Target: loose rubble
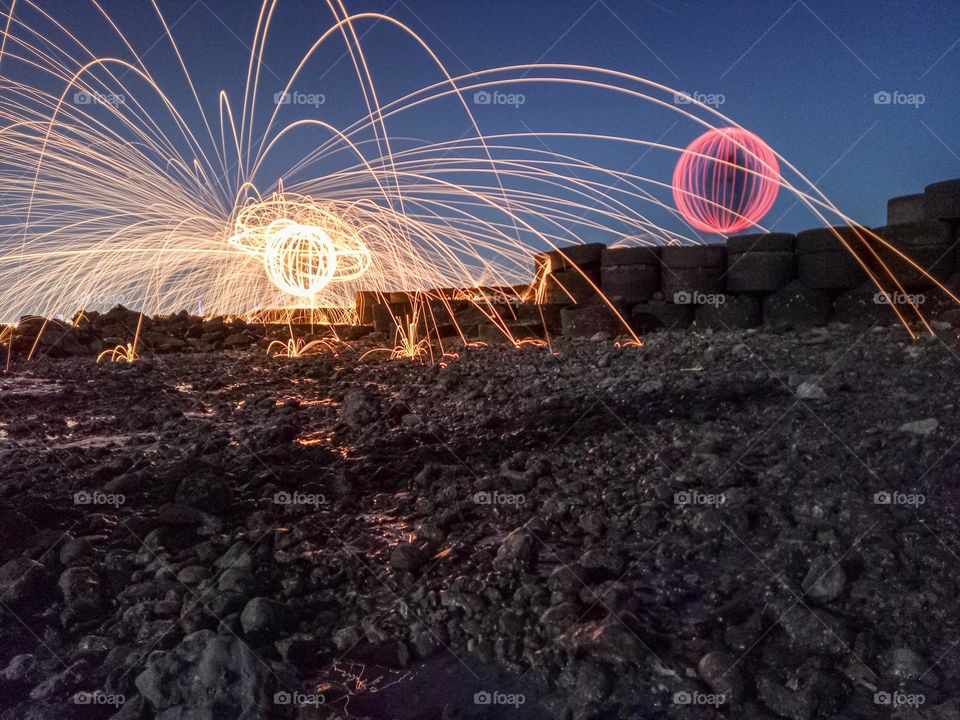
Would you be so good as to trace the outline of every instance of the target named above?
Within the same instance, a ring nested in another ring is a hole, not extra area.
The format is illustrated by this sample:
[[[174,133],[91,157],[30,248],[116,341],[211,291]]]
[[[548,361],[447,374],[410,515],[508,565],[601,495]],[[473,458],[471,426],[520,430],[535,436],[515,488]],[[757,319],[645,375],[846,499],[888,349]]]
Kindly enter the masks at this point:
[[[564,718],[868,720],[886,717],[955,718],[960,707],[957,492],[958,343],[951,330],[912,342],[904,330],[829,326],[788,332],[689,330],[648,334],[642,347],[619,346],[610,340],[552,341],[551,349],[450,346],[442,362],[395,361],[363,352],[388,341],[376,335],[339,344],[339,352],[296,359],[267,357],[264,338],[223,325],[217,332],[183,317],[186,338],[222,349],[201,354],[171,351],[129,364],[94,364],[89,355],[40,356],[0,379],[0,718],[151,718]]]

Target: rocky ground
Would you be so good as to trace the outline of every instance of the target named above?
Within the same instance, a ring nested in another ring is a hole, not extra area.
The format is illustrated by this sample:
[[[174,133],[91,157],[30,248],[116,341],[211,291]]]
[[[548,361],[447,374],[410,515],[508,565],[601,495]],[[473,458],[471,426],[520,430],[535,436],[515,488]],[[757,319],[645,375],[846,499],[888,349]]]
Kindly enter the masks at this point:
[[[832,327],[787,333],[664,333],[648,335],[645,346],[616,348],[610,341],[558,343],[555,355],[541,348],[462,348],[439,364],[361,355],[377,338],[341,344],[338,355],[269,359],[261,346],[188,355],[176,351],[128,364],[95,364],[89,355],[19,362],[0,383],[0,718],[246,719],[339,717],[405,720],[471,718],[789,719],[960,718],[960,654],[957,413],[960,349],[954,329],[912,342],[903,329]]]

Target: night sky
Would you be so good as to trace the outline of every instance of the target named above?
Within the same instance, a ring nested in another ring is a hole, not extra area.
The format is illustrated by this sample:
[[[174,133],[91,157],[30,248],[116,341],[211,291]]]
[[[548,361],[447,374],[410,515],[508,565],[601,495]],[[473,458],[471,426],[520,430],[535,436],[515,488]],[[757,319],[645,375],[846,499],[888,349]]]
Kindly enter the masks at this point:
[[[758,0],[727,2],[679,2],[668,0],[491,0],[482,3],[454,0],[348,1],[351,12],[382,11],[412,26],[433,48],[453,74],[518,63],[551,62],[595,65],[637,74],[687,92],[723,99],[717,109],[755,132],[817,184],[844,212],[871,226],[883,224],[887,197],[921,191],[927,183],[960,176],[960,4],[953,0],[894,1]],[[528,86],[522,107],[474,107],[484,132],[573,130],[611,133],[685,146],[697,135],[697,127],[671,113],[597,92]],[[216,114],[216,93],[221,87],[240,100],[248,50],[260,5],[257,0],[161,0],[160,4],[178,39],[208,112]],[[324,2],[280,2],[266,54],[262,97],[271,98],[311,43],[332,21]],[[441,79],[419,48],[395,29],[366,22],[360,29],[383,100]],[[318,116],[342,128],[364,113],[353,69],[338,39],[317,56],[295,90],[325,96]],[[178,102],[188,105],[190,98],[149,2],[106,0],[109,9]],[[401,119],[392,132],[432,140],[456,138],[470,129],[465,115],[454,104],[439,103]],[[98,54],[125,55],[122,47],[83,0],[40,2],[70,24]],[[675,156],[619,147],[592,147],[588,156],[596,162],[669,181]],[[818,224],[807,210],[782,197],[765,220],[776,229],[795,231]],[[293,144],[280,151],[279,164],[302,155],[306,146]]]

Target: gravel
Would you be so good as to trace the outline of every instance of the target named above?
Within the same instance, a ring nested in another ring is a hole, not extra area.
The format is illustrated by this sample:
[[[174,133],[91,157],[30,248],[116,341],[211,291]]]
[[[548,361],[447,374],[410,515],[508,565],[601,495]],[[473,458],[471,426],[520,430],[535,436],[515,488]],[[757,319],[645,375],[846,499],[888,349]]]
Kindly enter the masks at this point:
[[[642,347],[617,346],[612,340],[554,341],[552,349],[448,346],[433,364],[363,354],[386,341],[373,335],[341,346],[338,355],[268,359],[255,333],[203,330],[208,353],[151,355],[131,365],[96,365],[86,356],[39,359],[0,379],[0,712],[0,720],[28,717],[164,717],[426,719],[451,718],[777,718],[866,720],[915,709],[923,717],[954,717],[960,701],[959,625],[954,607],[957,590],[957,341],[949,332],[912,342],[904,331],[834,325],[791,332],[672,332],[648,335]]]

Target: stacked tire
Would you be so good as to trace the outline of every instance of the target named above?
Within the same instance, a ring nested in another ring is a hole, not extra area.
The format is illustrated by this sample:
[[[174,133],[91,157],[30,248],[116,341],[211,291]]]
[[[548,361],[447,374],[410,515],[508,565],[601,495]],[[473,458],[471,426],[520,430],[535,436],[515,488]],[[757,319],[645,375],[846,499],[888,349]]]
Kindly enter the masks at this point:
[[[571,246],[561,249],[539,254],[535,258],[538,276],[544,278],[545,290],[540,300],[546,304],[578,304],[597,299],[597,289],[601,281],[600,275],[601,255],[606,245],[597,243]]]
[[[648,302],[660,288],[661,275],[660,266],[660,248],[652,247],[622,247],[605,249],[601,255],[600,274],[602,291],[607,298],[625,304]]]

